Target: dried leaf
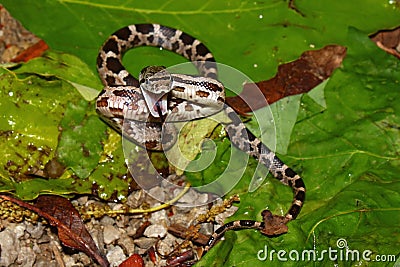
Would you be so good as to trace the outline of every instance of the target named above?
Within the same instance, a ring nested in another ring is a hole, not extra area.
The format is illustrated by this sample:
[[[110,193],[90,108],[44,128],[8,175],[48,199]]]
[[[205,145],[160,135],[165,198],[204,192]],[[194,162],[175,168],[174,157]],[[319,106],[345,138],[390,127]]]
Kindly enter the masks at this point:
[[[196,259],[198,259],[197,255],[199,254],[198,251],[193,251],[195,250],[191,249],[178,254],[179,255],[175,255],[167,259],[167,266],[187,266],[184,264],[187,264],[194,261]]]
[[[1,198],[11,201],[23,207],[33,211],[48,220],[51,225],[57,227],[60,240],[64,245],[83,252],[95,260],[102,266],[108,266],[110,265],[107,259],[101,255],[97,247],[85,226],[78,212],[67,199],[59,196],[53,196],[47,195],[39,196],[35,205],[33,205],[6,195],[0,195]]]
[[[393,55],[400,59],[400,27],[390,30],[386,30],[380,31],[372,35],[371,36],[371,40],[375,42],[377,45],[379,47],[388,53]]]
[[[36,36],[24,28],[20,22],[14,19],[6,9],[0,4],[0,50],[0,63],[13,62],[26,62],[33,58],[40,56],[41,54],[49,48],[47,44]]]
[[[119,265],[119,267],[143,267],[144,265],[144,261],[142,257],[138,254],[133,254]]]
[[[168,232],[173,235],[179,237],[183,239],[188,239],[192,241],[196,244],[203,246],[207,244],[209,237],[201,233],[194,229],[187,228],[179,224],[173,224],[168,227]]]
[[[148,226],[152,225],[151,224],[149,221],[145,221],[142,225],[140,225],[136,232],[132,237],[134,239],[136,239],[143,236],[144,233]]]
[[[226,102],[238,112],[241,116],[275,102],[284,97],[297,94],[306,93],[326,79],[331,75],[334,70],[340,66],[342,61],[346,54],[346,48],[338,45],[329,45],[319,50],[306,51],[295,61],[284,64],[279,66],[277,75],[269,80],[245,84],[241,94],[234,97],[228,97]],[[265,97],[265,99],[258,97],[259,89]]]

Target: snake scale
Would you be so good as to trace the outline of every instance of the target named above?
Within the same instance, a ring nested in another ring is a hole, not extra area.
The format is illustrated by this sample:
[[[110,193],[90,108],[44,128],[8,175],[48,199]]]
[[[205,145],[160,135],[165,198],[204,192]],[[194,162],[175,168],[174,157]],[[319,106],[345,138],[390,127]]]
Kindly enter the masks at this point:
[[[207,116],[220,111],[223,107],[225,98],[223,85],[217,79],[217,69],[213,55],[205,45],[195,38],[179,30],[156,24],[135,24],[120,29],[110,36],[101,47],[97,60],[98,72],[105,87],[99,95],[96,104],[97,111],[103,119],[118,131],[133,141],[152,150],[166,149],[176,141],[173,130],[162,133],[162,126],[167,116],[171,122],[189,120]],[[250,132],[236,115],[232,108],[228,107],[223,110],[232,121],[224,125],[232,144],[256,159],[267,167],[276,179],[293,189],[294,196],[291,206],[284,216],[273,215],[267,209],[262,212],[263,221],[243,220],[234,221],[226,224],[215,231],[205,247],[205,253],[219,240],[227,230],[246,229],[256,229],[268,236],[280,235],[287,232],[287,223],[297,217],[301,210],[305,197],[305,186],[301,177],[294,171],[280,160],[272,151]],[[153,46],[172,51],[185,57],[194,63],[201,75],[196,76],[177,74],[170,74],[162,68],[152,67],[144,69],[137,80],[125,68],[122,63],[122,57],[126,51],[139,46]]]

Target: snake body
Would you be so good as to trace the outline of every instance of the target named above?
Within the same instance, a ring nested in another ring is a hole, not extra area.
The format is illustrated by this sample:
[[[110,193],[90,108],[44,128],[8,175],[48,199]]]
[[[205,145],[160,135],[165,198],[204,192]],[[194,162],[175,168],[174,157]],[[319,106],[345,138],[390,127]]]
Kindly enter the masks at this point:
[[[217,70],[214,58],[208,48],[201,42],[195,38],[179,30],[156,24],[138,24],[125,27],[117,31],[108,38],[101,48],[97,60],[97,68],[105,87],[98,97],[96,105],[96,109],[100,116],[114,128],[127,136],[131,140],[143,145],[148,149],[162,149],[174,142],[176,138],[172,130],[167,136],[172,136],[161,142],[162,125],[164,116],[172,117],[171,121],[190,120],[210,115],[221,109],[225,98],[222,84],[217,81]],[[265,235],[272,236],[287,232],[286,223],[296,218],[300,212],[305,198],[305,186],[301,177],[294,171],[280,160],[272,151],[250,132],[236,115],[232,108],[228,107],[224,111],[232,121],[224,126],[233,145],[255,158],[261,163],[265,165],[280,182],[292,188],[294,196],[291,206],[284,216],[273,215],[267,210],[262,211],[263,221],[241,220],[228,223],[216,230],[209,240],[205,248],[206,253],[227,230],[249,228],[258,230]],[[154,72],[152,68],[144,70],[141,74],[140,81],[133,77],[125,68],[122,63],[123,54],[128,50],[140,46],[154,46],[169,50],[181,55],[193,62],[202,76],[195,76],[164,73],[162,68]],[[152,90],[152,81],[160,81],[161,86],[166,88],[161,95],[159,92],[147,92]],[[145,98],[153,95],[160,95],[149,105]]]

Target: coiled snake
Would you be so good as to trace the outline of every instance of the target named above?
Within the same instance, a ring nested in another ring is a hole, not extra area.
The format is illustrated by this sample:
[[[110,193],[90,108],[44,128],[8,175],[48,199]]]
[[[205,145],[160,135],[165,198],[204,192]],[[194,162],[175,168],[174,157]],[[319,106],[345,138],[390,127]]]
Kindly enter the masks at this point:
[[[97,66],[100,76],[105,87],[98,97],[96,104],[96,108],[101,117],[113,127],[131,140],[151,150],[167,149],[175,142],[176,138],[174,131],[167,127],[171,123],[164,123],[166,118],[169,122],[190,120],[208,116],[221,110],[224,105],[224,86],[217,80],[217,70],[214,58],[206,46],[198,40],[179,30],[156,24],[138,24],[125,27],[117,31],[108,38],[101,48],[97,60]],[[297,217],[305,199],[305,186],[301,177],[285,164],[266,146],[250,132],[236,115],[232,108],[228,107],[223,110],[232,121],[224,126],[233,145],[257,159],[260,163],[264,164],[280,182],[291,187],[294,193],[294,198],[290,207],[285,216],[272,215],[267,209],[262,212],[263,222],[248,220],[241,220],[228,223],[218,229],[210,238],[205,248],[207,252],[227,230],[247,228],[256,229],[265,235],[272,236],[287,233],[287,223]],[[164,68],[158,67],[145,68],[140,75],[140,81],[132,76],[122,65],[122,56],[127,50],[140,46],[154,46],[169,50],[181,55],[193,62],[202,76],[196,76],[168,73]],[[163,122],[165,126],[163,134]]]

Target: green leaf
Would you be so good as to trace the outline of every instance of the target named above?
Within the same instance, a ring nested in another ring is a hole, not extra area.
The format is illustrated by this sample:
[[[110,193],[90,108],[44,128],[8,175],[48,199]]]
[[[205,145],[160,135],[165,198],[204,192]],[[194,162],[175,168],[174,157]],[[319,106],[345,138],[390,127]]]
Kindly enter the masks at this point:
[[[134,183],[132,176],[128,172],[127,166],[125,164],[125,158],[121,143],[121,136],[114,131],[109,131],[109,137],[104,144],[104,151],[98,165],[88,179],[88,183],[93,184],[92,192],[104,199],[108,199],[113,198],[121,201],[125,200],[128,195],[128,189],[132,182]]]
[[[22,5],[18,0],[5,0],[1,3],[27,28],[46,41],[52,49],[76,55],[89,65],[94,73],[97,54],[101,45],[110,34],[123,26],[136,23],[158,23],[178,28],[204,41],[214,54],[218,62],[229,65],[242,71],[257,81],[275,75],[277,64],[295,59],[305,50],[315,47],[321,47],[330,43],[344,43],[347,35],[347,27],[351,25],[370,33],[382,28],[391,28],[399,23],[398,11],[388,1],[366,0],[323,2],[317,0],[295,1],[295,5],[307,16],[303,17],[287,6],[287,1],[243,1],[239,0],[223,1],[210,0],[185,2],[156,0],[149,2],[128,2],[121,0],[111,2],[100,0],[69,0],[57,1],[49,0],[43,1],[25,0]],[[144,66],[161,64],[167,66],[187,61],[179,56],[168,52],[150,48],[142,48],[129,52],[123,60],[132,74],[137,74]]]
[[[107,197],[113,192],[107,185],[108,179],[117,184],[117,192],[124,192],[123,179],[129,180],[124,174],[123,156],[117,144],[116,136],[110,136],[103,145],[112,153],[103,153],[100,164],[85,181],[73,180],[72,189],[65,182],[73,179],[68,171],[63,183],[51,180],[15,181],[9,178],[21,173],[18,166],[27,166],[26,161],[41,159],[41,163],[53,157],[58,141],[58,127],[67,103],[76,99],[80,99],[80,95],[70,98],[60,94],[55,85],[73,89],[60,79],[100,90],[102,86],[95,74],[95,62],[99,48],[109,34],[126,25],[136,23],[159,23],[178,28],[202,40],[213,52],[217,60],[240,70],[256,81],[268,79],[275,74],[278,64],[295,59],[304,51],[333,43],[348,46],[348,54],[341,69],[335,72],[318,98],[311,92],[290,107],[281,102],[276,110],[294,110],[298,115],[295,123],[286,124],[286,115],[281,114],[278,127],[278,146],[282,159],[302,175],[307,187],[307,199],[303,210],[298,219],[290,223],[288,234],[270,239],[254,231],[238,231],[234,233],[237,237],[236,241],[221,242],[217,250],[227,247],[228,256],[223,261],[224,266],[308,266],[312,265],[373,266],[373,262],[329,261],[326,257],[322,262],[308,261],[260,261],[256,254],[261,250],[291,250],[336,248],[336,240],[344,237],[351,249],[370,249],[375,254],[393,254],[399,257],[400,237],[391,230],[398,228],[400,199],[399,193],[399,112],[398,108],[399,62],[376,48],[366,36],[380,29],[397,27],[400,22],[396,1],[361,0],[347,1],[322,1],[314,0],[292,1],[305,17],[287,7],[288,1],[160,1],[131,2],[121,1],[108,2],[100,0],[26,1],[3,0],[2,4],[30,30],[45,40],[52,49],[75,55],[88,66],[93,74],[86,80],[85,75],[77,76],[75,80],[53,73],[58,79],[47,80],[32,76],[26,77],[25,82],[8,75],[0,78],[2,118],[0,123],[5,155],[1,163],[13,172],[2,171],[1,190],[18,190],[19,194],[28,196],[29,183],[41,184],[33,191],[52,190],[55,182],[58,186],[54,192],[90,192],[92,188],[86,181],[94,182]],[[278,214],[286,212],[292,197],[290,189],[270,178],[256,191],[247,194],[250,179],[254,176],[254,167],[251,162],[245,176],[233,191],[242,193],[238,211],[232,219],[260,219],[260,212],[267,207]],[[181,57],[169,52],[147,47],[128,52],[123,61],[134,76],[146,65],[171,65],[186,61]],[[23,89],[34,88],[31,96],[23,98],[34,104],[43,94],[49,95],[46,101],[54,100],[55,106],[25,105],[24,101],[10,102],[8,96],[14,90],[24,95],[30,93]],[[221,261],[211,250],[207,262],[208,266]],[[27,152],[34,139],[35,147],[41,147],[47,153]],[[199,178],[206,180],[219,174],[216,169]],[[262,140],[276,139],[266,131]],[[216,147],[222,147],[221,154],[227,152],[223,142]],[[22,113],[15,102],[24,107]],[[353,26],[362,31],[358,32],[348,26]],[[224,158],[217,154],[216,160]],[[53,109],[59,113],[53,116]],[[64,102],[58,102],[61,96]]]
[[[43,76],[55,76],[68,82],[78,90],[86,100],[93,100],[99,93],[95,88],[101,88],[98,77],[88,68],[88,65],[83,62],[77,57],[70,54],[56,52],[49,50],[42,57],[34,58],[27,63],[22,65],[16,69],[14,67],[14,72],[20,74],[37,74]]]
[[[236,242],[224,266],[262,266],[267,263],[273,266],[297,266],[300,260],[279,261],[277,254],[264,260],[257,259],[257,253],[261,250],[276,251],[285,250],[287,260],[289,251],[295,250],[300,253],[314,249],[320,252],[330,249],[342,250],[337,244],[343,238],[351,250],[357,250],[360,254],[371,249],[371,259],[381,254],[398,256],[398,250],[393,248],[400,246],[400,237],[390,233],[400,220],[400,182],[398,176],[400,170],[399,149],[400,109],[394,99],[400,97],[398,87],[400,82],[399,61],[379,50],[363,33],[353,29],[349,29],[348,53],[343,68],[336,71],[325,86],[326,108],[315,114],[318,103],[311,104],[310,96],[303,95],[301,115],[295,125],[287,156],[282,157],[296,170],[301,173],[307,188],[307,199],[301,214],[297,220],[289,224],[289,234],[270,239],[256,232],[248,231],[237,232],[238,240],[242,239],[246,242]],[[273,180],[266,183],[255,192],[245,193],[246,185],[240,182],[235,190],[242,188],[239,210],[228,220],[243,219],[254,219],[261,220],[260,213],[263,209],[270,209],[276,214],[284,214],[288,208],[291,196],[290,189]],[[345,266],[352,266],[363,262],[362,258],[337,261]],[[332,263],[328,256],[308,263],[328,264]],[[227,247],[233,246],[227,241]],[[225,245],[223,241],[219,249]]]
[[[96,114],[87,115],[87,110],[95,111],[93,105],[88,105],[87,101],[81,100],[76,103],[68,103],[62,121],[59,123],[62,128],[62,132],[58,146],[57,153],[60,161],[66,166],[70,167],[79,178],[87,178],[98,164],[101,154],[102,156],[103,147],[100,141],[104,137],[105,125]]]
[[[1,96],[0,107],[2,110],[0,120],[1,144],[4,155],[1,159],[1,165],[6,167],[1,172],[1,191],[6,191],[13,190],[18,186],[19,196],[23,198],[28,195],[35,195],[42,190],[49,191],[49,188],[43,188],[41,182],[39,186],[28,187],[22,185],[34,177],[31,176],[37,171],[44,169],[46,163],[55,156],[55,152],[58,143],[59,127],[59,123],[66,107],[66,102],[72,102],[81,97],[68,83],[57,80],[47,80],[34,76],[29,76],[23,79],[19,79],[11,74],[4,74],[0,76],[0,92]]]

